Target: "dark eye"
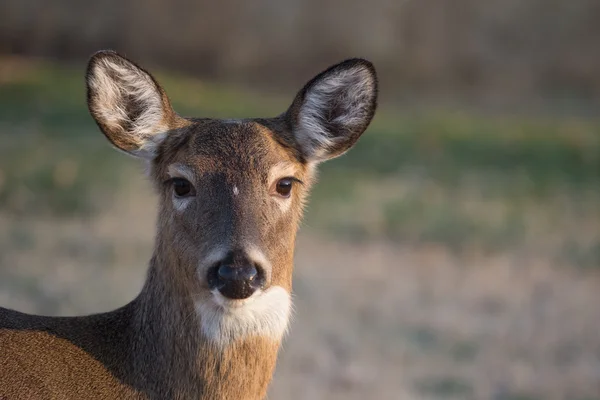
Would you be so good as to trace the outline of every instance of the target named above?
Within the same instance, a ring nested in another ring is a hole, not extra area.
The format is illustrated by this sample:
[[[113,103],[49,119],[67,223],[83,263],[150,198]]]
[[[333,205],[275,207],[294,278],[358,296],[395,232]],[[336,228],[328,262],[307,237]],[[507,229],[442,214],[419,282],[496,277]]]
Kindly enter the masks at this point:
[[[276,185],[276,190],[279,195],[283,197],[289,197],[292,189],[294,179],[290,178],[283,178],[278,181]]]
[[[175,178],[172,180],[173,188],[174,192],[177,197],[186,197],[194,195],[194,189],[191,183],[185,179],[181,178]]]

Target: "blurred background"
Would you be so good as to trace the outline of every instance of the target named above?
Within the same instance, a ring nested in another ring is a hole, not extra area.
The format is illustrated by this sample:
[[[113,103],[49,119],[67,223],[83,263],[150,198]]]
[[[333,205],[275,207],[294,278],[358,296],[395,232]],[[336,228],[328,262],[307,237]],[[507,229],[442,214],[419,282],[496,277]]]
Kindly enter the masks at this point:
[[[84,74],[87,58],[97,49],[114,48],[153,71],[182,115],[214,117],[274,116],[285,110],[304,82],[331,64],[356,55],[373,60],[380,74],[381,107],[369,130],[349,154],[323,166],[298,242],[294,287],[296,310],[291,332],[283,347],[270,399],[385,399],[600,400],[600,44],[600,3],[596,0],[271,0],[243,1],[127,0],[79,1],[3,0],[0,4],[0,305],[26,312],[67,315],[106,311],[132,300],[141,286],[152,249],[155,200],[140,163],[112,150],[86,111]]]

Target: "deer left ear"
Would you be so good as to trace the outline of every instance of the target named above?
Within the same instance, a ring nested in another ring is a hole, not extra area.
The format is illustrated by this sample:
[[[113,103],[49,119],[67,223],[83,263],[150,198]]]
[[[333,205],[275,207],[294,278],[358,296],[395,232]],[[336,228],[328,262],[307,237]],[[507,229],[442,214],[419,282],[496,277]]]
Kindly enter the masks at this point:
[[[137,157],[152,159],[156,156],[157,150],[169,132],[188,123],[174,112],[164,91],[150,74],[129,60],[112,51],[100,51],[93,55],[89,63],[86,79],[87,83],[88,105],[91,114],[106,137],[118,148]]]
[[[300,151],[307,160],[320,162],[341,155],[353,146],[372,120],[377,104],[378,85],[375,69],[369,61],[362,59],[351,59],[331,67],[308,82],[298,94],[286,115],[287,120],[292,128],[294,139]]]

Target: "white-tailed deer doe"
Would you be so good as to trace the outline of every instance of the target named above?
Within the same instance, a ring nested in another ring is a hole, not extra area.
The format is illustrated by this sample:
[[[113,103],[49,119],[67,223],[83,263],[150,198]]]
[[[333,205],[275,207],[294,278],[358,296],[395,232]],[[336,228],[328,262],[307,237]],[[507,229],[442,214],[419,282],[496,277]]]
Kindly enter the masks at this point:
[[[112,312],[80,317],[55,317],[35,316],[0,308],[0,400],[31,399],[264,399],[290,315],[294,243],[304,202],[319,162],[341,155],[355,143],[370,123],[377,105],[377,78],[371,62],[354,58],[331,67],[314,78],[298,93],[290,108],[278,117],[235,120],[184,118],[174,112],[165,93],[149,73],[112,51],[101,51],[91,58],[87,72],[88,106],[102,132],[115,147],[149,162],[151,178],[160,197],[155,246],[143,290],[132,302]]]

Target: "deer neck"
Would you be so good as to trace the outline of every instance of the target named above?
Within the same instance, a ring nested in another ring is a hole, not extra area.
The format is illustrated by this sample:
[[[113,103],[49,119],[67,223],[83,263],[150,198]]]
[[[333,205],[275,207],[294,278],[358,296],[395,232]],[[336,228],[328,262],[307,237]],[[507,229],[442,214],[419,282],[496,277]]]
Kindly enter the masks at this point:
[[[226,344],[215,344],[203,335],[201,328],[202,315],[198,315],[192,299],[182,289],[185,279],[167,275],[170,269],[161,258],[155,255],[152,259],[146,283],[138,298],[133,326],[135,341],[133,345],[134,370],[141,390],[154,398],[244,399],[252,400],[264,398],[274,370],[280,342],[259,336],[233,340]]]

